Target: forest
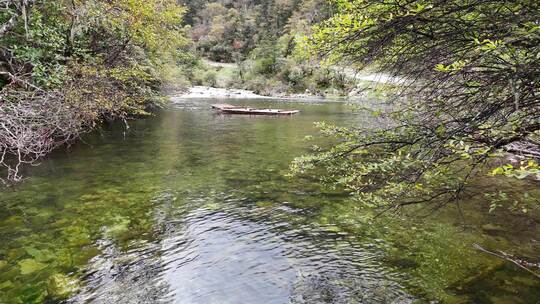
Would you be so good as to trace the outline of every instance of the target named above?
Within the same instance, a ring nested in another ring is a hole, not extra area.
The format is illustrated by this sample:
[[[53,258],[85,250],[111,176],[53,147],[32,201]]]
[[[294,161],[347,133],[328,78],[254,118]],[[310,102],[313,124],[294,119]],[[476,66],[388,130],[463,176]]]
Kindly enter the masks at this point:
[[[113,303],[228,303],[256,303],[312,303],[535,303],[540,296],[540,69],[540,2],[528,0],[503,1],[475,0],[0,0],[0,244],[0,303],[101,303],[108,297]],[[299,115],[271,120],[210,114],[210,103],[230,103],[251,107],[296,109]],[[105,277],[102,265],[117,265],[119,276]],[[226,263],[245,255],[245,272]],[[323,276],[314,275],[318,261],[310,255],[324,257]],[[178,252],[181,242],[188,253],[201,250],[193,261]],[[173,265],[193,272],[191,280],[171,270]],[[219,257],[208,256],[219,248],[229,248],[232,253]],[[218,89],[228,94],[216,98],[203,92]],[[220,241],[200,237],[215,229]],[[243,244],[242,229],[257,236]],[[283,251],[270,253],[262,249],[276,245]],[[358,264],[372,272],[362,279]],[[269,272],[284,281],[275,282],[262,274]],[[265,289],[282,284],[289,291]],[[251,98],[229,96],[249,91]],[[202,278],[218,280],[210,288]],[[241,285],[230,286],[235,273]],[[175,286],[176,279],[194,288]],[[277,270],[291,268],[302,276]],[[124,289],[134,292],[123,302]],[[160,255],[167,261],[147,262]],[[166,280],[164,290],[154,279]],[[252,273],[262,263],[269,267]],[[263,230],[272,241],[258,236]],[[376,256],[372,265],[363,258]],[[53,248],[39,239],[49,239]]]

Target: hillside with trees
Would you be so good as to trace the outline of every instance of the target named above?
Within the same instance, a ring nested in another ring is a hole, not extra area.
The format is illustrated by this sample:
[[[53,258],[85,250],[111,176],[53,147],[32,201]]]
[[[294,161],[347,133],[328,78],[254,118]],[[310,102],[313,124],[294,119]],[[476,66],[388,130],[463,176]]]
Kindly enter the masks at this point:
[[[295,43],[294,38],[309,33],[311,26],[329,17],[331,12],[331,7],[326,1],[318,0],[300,1],[296,0],[258,1],[242,0],[244,1],[208,1],[204,5],[198,4],[198,8],[193,11],[194,16],[192,22],[191,36],[202,56],[215,61],[224,62],[233,62],[243,59],[248,58],[255,49],[276,44],[280,40],[285,40],[286,47],[282,55],[286,57],[292,53]]]
[[[199,65],[200,74],[190,77],[190,82],[201,85],[242,88],[251,90],[264,95],[282,95],[307,92],[312,95],[345,95],[354,87],[354,83],[348,80],[342,72],[319,64],[318,60],[306,55],[303,48],[304,38],[312,33],[312,26],[328,18],[335,8],[334,4],[324,0],[305,0],[247,1],[209,1],[205,2],[193,1],[186,2],[186,6],[191,7],[189,33],[198,55],[209,60],[224,63],[233,63],[237,65],[235,69],[226,71],[229,75],[222,77],[223,72]],[[218,80],[225,77],[223,81]]]

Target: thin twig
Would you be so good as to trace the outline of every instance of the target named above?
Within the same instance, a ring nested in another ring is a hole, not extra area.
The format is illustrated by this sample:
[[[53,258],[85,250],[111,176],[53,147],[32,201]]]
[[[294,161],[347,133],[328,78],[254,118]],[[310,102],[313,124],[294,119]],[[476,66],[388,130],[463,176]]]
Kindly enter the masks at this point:
[[[540,279],[540,274],[538,274],[534,272],[528,268],[522,265],[520,262],[509,257],[504,252],[500,251],[500,254],[495,252],[490,251],[484,248],[475,242],[472,247],[482,252],[486,253],[504,260],[512,263],[524,270],[535,276],[536,278]]]

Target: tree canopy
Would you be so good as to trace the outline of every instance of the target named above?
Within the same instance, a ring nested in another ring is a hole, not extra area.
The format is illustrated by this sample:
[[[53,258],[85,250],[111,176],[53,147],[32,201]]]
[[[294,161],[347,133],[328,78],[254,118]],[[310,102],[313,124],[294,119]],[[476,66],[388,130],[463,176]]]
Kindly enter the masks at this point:
[[[2,8],[0,12],[0,138],[0,164],[8,170],[8,179],[20,180],[19,167],[21,163],[32,163],[56,147],[70,142],[102,120],[144,114],[144,110],[155,101],[163,75],[162,71],[166,62],[174,62],[185,44],[182,21],[185,10],[173,0],[119,0],[109,1],[87,0],[65,1],[27,0],[23,1],[1,0]]]
[[[192,37],[203,55],[217,61],[232,62],[244,59],[257,47],[268,42],[276,43],[278,39],[284,35],[298,33],[309,30],[310,26],[323,19],[329,15],[329,7],[324,0],[283,0],[261,1],[256,0],[228,1],[220,0],[216,1],[208,1],[203,4],[199,1],[190,1],[192,9],[193,23]]]
[[[452,201],[459,201],[472,178],[484,174],[502,174],[513,177],[524,178],[540,172],[536,161],[538,157],[540,121],[540,12],[538,2],[525,0],[511,1],[405,1],[401,0],[383,1],[371,0],[335,1],[337,13],[319,26],[308,40],[309,50],[331,62],[345,61],[360,68],[371,67],[400,78],[389,89],[395,92],[391,109],[377,112],[384,124],[377,128],[359,129],[322,125],[323,133],[340,138],[340,143],[327,149],[320,148],[312,155],[297,159],[292,168],[299,172],[317,168],[323,169],[325,180],[346,187],[366,203],[387,209],[417,203],[432,203],[436,206]],[[501,157],[506,152],[518,153],[519,162],[496,167],[492,160]]]

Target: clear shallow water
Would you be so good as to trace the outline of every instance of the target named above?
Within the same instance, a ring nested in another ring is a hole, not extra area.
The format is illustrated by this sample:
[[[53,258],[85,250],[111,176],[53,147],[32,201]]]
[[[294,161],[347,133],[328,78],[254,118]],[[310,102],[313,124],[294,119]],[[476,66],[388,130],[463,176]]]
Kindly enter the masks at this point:
[[[482,211],[474,214],[467,225],[457,225],[450,214],[420,223],[398,218],[369,222],[369,211],[361,208],[342,193],[321,187],[311,180],[285,178],[288,164],[294,157],[306,152],[309,145],[302,138],[316,133],[313,122],[322,120],[344,124],[367,124],[372,118],[353,113],[342,103],[285,103],[274,101],[243,100],[236,103],[263,106],[298,108],[303,112],[295,117],[220,116],[209,110],[210,100],[181,101],[152,118],[132,122],[128,132],[119,124],[113,124],[86,138],[68,153],[59,151],[26,174],[32,178],[23,184],[0,194],[0,303],[403,303],[438,299],[450,303],[536,303],[540,295],[540,283],[517,269],[473,251],[470,246],[474,241],[504,249],[519,247],[519,252],[534,257],[538,256],[538,243],[533,242],[538,230],[536,222],[521,218],[490,221]],[[511,220],[513,229],[504,233],[498,225]]]

